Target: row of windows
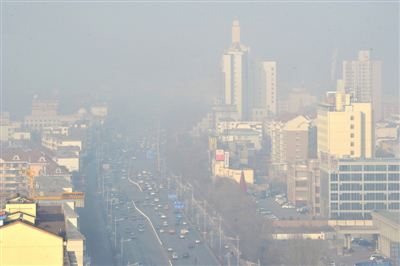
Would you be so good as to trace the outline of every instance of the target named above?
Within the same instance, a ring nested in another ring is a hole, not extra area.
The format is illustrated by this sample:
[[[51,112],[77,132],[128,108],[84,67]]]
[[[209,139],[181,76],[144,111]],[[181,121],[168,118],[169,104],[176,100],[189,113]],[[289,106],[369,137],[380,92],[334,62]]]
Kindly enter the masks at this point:
[[[364,200],[400,200],[400,193],[391,193],[387,195],[384,193],[365,193],[364,196]],[[342,194],[335,193],[331,193],[331,201],[336,201],[340,199],[341,200],[352,200],[352,201],[356,200],[360,200],[360,202],[363,198],[363,194],[359,193],[340,193]]]
[[[362,188],[364,187],[364,191],[373,191],[375,190],[380,191],[384,191],[388,190],[391,191],[395,191],[400,190],[400,184],[398,183],[388,183],[390,184],[382,183],[368,183],[363,185],[365,186],[362,186],[362,184],[356,183],[350,183],[340,184],[340,187],[339,184],[331,184],[331,191],[338,191],[339,189],[342,191],[362,191],[363,189]]]
[[[398,173],[388,173],[390,174],[380,173],[375,174],[367,173],[369,174],[364,174],[364,181],[400,181],[400,174]],[[362,181],[363,179],[363,175],[361,174],[331,174],[330,180],[333,182],[338,181]]]
[[[364,165],[364,171],[399,171],[400,169],[400,165]],[[339,168],[340,171],[362,171],[362,165],[340,165]]]
[[[364,206],[364,210],[385,210],[389,208],[389,209],[394,210],[399,210],[400,208],[400,203],[396,202],[388,204],[384,203],[365,203]],[[363,205],[360,203],[343,203],[339,205],[338,203],[331,203],[331,210],[342,210],[363,210]]]

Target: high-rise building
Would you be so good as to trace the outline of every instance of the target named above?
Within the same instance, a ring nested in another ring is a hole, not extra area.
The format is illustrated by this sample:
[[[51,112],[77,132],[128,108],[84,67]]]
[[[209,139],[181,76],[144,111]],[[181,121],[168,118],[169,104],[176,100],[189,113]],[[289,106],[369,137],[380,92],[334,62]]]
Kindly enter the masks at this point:
[[[374,128],[373,113],[371,103],[363,103],[359,102],[351,103],[349,94],[334,92],[333,103],[321,103],[318,108],[317,127],[317,142],[318,148],[317,150],[319,158],[323,152],[324,153],[336,156],[339,158],[371,158],[375,156],[374,133]]]
[[[381,120],[382,102],[382,65],[381,61],[374,61],[370,60],[370,51],[363,50],[358,52],[358,60],[347,60],[343,61],[343,71],[344,87],[347,93],[353,93],[355,102],[371,102],[375,115],[375,121]]]
[[[238,113],[239,120],[246,121],[251,120],[255,120],[254,117],[261,118],[273,117],[276,113],[276,62],[264,62],[252,60],[250,56],[250,48],[243,45],[240,41],[240,29],[239,22],[235,20],[232,27],[232,42],[230,46],[225,52],[222,57],[223,86],[222,99],[222,103],[228,105],[235,105]]]
[[[248,107],[249,85],[249,75],[250,61],[249,57],[250,53],[250,48],[247,47],[240,43],[240,29],[239,22],[235,20],[232,27],[232,43],[226,52],[223,54],[222,59],[223,85],[223,104],[236,105],[240,120],[246,119],[248,117],[248,113],[249,105]]]
[[[271,117],[275,116],[277,103],[276,102],[276,62],[265,62],[253,61],[251,65],[251,74],[250,93],[249,104],[253,111],[254,115],[254,111],[265,112],[265,117]]]

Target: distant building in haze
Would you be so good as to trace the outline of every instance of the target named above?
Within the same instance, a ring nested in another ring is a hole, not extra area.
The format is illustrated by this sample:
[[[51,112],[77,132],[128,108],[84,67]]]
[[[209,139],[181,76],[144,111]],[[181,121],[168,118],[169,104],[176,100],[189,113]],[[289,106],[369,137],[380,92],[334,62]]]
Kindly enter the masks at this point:
[[[350,93],[354,95],[354,102],[371,102],[375,115],[374,120],[377,121],[382,118],[382,61],[374,61],[370,60],[370,51],[363,50],[358,52],[358,60],[347,60],[343,61],[343,72],[344,88],[346,93]]]
[[[251,120],[253,116],[259,119],[260,117],[265,118],[274,116],[276,112],[276,62],[263,62],[252,60],[250,56],[250,48],[243,45],[240,41],[240,29],[239,22],[235,20],[232,27],[232,43],[222,57],[223,88],[222,97],[222,103],[228,105],[235,105],[238,113],[239,120]]]

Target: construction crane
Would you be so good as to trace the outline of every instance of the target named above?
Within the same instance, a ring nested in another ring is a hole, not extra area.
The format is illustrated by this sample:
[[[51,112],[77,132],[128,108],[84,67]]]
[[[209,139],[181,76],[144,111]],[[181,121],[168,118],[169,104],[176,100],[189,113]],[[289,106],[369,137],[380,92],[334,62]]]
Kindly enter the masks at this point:
[[[85,196],[83,192],[62,192],[61,195],[49,196],[37,196],[36,193],[34,185],[34,178],[33,171],[29,169],[24,171],[28,174],[30,181],[30,198],[34,200],[64,200],[71,199],[78,200],[77,203],[78,207],[83,207],[84,203],[84,200]]]

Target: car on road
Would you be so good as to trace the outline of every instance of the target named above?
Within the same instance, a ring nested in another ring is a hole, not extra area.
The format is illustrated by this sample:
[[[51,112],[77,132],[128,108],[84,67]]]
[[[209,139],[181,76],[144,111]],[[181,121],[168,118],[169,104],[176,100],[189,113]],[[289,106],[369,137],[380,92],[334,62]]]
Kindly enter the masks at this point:
[[[189,243],[188,246],[189,249],[194,248],[194,245],[191,243]]]
[[[188,252],[184,252],[182,256],[184,258],[189,258],[189,256]]]
[[[164,233],[165,232],[164,229],[160,229],[159,231],[160,233]]]
[[[185,235],[181,234],[180,237],[182,239],[186,238],[185,237]]]
[[[202,242],[198,239],[196,239],[195,242],[196,244],[200,244]]]
[[[164,227],[167,227],[168,226],[168,222],[166,221],[164,221],[163,224]]]
[[[172,258],[175,260],[179,259],[178,258],[178,253],[177,252],[173,252],[172,254]]]
[[[136,235],[133,233],[131,233],[130,238],[132,239],[136,239]]]
[[[173,252],[173,248],[172,247],[168,247],[167,251],[169,252]]]
[[[161,217],[161,219],[166,219],[167,218],[165,214],[162,214]]]
[[[130,228],[126,228],[125,231],[125,233],[131,233],[131,232]]]

